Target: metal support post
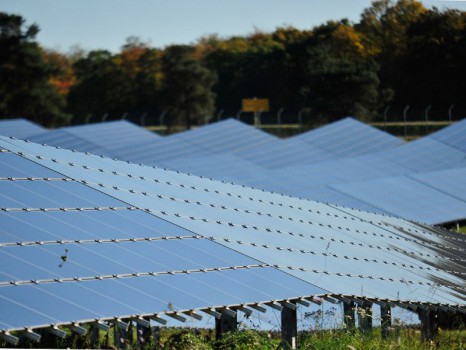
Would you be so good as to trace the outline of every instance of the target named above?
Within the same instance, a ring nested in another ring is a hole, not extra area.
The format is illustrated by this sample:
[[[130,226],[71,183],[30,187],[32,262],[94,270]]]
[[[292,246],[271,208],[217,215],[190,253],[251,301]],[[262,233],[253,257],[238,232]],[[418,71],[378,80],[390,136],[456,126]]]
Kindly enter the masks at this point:
[[[389,334],[389,329],[391,326],[391,307],[388,305],[382,305],[384,306],[380,306],[381,316],[381,335],[382,339],[384,339],[388,338]]]
[[[260,115],[261,117],[261,112],[254,112],[254,125],[256,128],[260,128],[261,124]]]
[[[361,305],[359,305],[357,309],[359,322],[359,327],[362,332],[366,332],[369,333],[372,329],[372,303],[366,301]]]
[[[90,335],[90,337],[91,347],[95,349],[100,348],[100,329],[98,325],[96,324],[92,324]]]
[[[421,320],[421,341],[426,342],[433,341],[438,332],[438,327],[437,312],[433,310],[429,309],[419,310],[419,316]]]
[[[348,303],[343,303],[344,323],[346,325],[346,329],[352,330],[356,327],[355,320],[355,304],[352,300]]]
[[[284,349],[297,349],[297,310],[288,307],[284,307],[281,312],[281,325],[282,347]]]
[[[223,313],[222,311],[220,319],[215,318],[216,334],[216,339],[221,339],[223,335],[224,334],[228,332],[233,332],[237,330],[237,314],[229,313]]]

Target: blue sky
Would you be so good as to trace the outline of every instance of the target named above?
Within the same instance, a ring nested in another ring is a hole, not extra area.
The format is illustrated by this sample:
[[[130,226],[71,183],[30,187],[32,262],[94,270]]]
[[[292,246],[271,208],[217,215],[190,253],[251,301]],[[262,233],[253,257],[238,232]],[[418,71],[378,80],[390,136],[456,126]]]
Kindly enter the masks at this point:
[[[78,45],[85,50],[104,49],[117,52],[129,36],[135,36],[155,47],[161,48],[170,44],[186,44],[193,43],[202,36],[216,33],[222,37],[251,34],[255,29],[269,32],[280,26],[290,25],[300,29],[309,29],[328,20],[346,18],[357,22],[363,9],[370,6],[372,0],[73,0],[0,0],[0,11],[22,15],[28,24],[37,23],[41,30],[37,38],[43,47],[68,52],[73,45]],[[452,7],[466,11],[466,1],[423,0],[425,7],[435,6],[439,8]]]

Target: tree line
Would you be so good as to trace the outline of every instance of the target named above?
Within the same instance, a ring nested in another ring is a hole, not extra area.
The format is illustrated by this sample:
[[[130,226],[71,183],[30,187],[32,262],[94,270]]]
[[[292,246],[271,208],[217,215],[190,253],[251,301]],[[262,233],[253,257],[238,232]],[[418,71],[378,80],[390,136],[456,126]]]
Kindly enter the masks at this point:
[[[67,54],[42,48],[35,39],[39,29],[36,24],[26,25],[25,19],[17,15],[0,13],[0,118],[24,117],[48,126],[83,123],[93,116],[108,114],[110,119],[128,114],[133,115],[166,115],[166,123],[203,124],[218,110],[223,110],[225,116],[233,116],[240,110],[242,98],[269,98],[272,110],[284,109],[295,114],[304,108],[307,122],[328,122],[350,115],[369,122],[386,106],[402,106],[409,104],[424,106],[429,104],[445,108],[454,103],[462,104],[466,88],[466,13],[456,10],[427,9],[418,0],[376,0],[361,15],[359,22],[354,23],[345,19],[333,21],[305,30],[282,26],[271,33],[257,31],[249,35],[224,38],[214,35],[202,37],[194,44],[155,48],[131,36],[116,54],[103,50],[85,52],[79,49]]]

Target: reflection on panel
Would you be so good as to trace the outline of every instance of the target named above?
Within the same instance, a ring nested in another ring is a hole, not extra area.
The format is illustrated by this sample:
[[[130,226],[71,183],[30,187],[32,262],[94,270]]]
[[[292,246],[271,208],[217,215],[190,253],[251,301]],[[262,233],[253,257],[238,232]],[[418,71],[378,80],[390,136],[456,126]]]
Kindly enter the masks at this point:
[[[290,191],[313,194],[329,201],[338,200],[346,206],[330,205],[172,171],[0,137],[0,146],[11,161],[2,162],[5,173],[19,174],[50,169],[53,178],[20,179],[7,176],[0,180],[1,225],[0,230],[0,265],[9,267],[0,270],[0,308],[11,311],[0,320],[6,329],[34,327],[73,320],[105,319],[213,307],[282,300],[329,293],[367,298],[463,306],[466,295],[464,288],[466,239],[461,236],[426,225],[383,215],[347,208],[351,204],[372,206],[386,213],[400,215],[410,210],[428,218],[436,217],[417,207],[410,207],[409,196],[421,192],[425,201],[438,206],[438,218],[456,214],[451,208],[442,212],[451,202],[447,187],[435,188],[432,178],[419,176],[413,171],[392,183],[388,179],[370,180],[370,176],[382,176],[382,164],[364,157],[368,164],[380,164],[378,169],[351,170],[355,176],[369,176],[359,183],[346,181],[354,175],[334,174],[326,166],[309,166],[329,176],[331,185],[320,182],[317,174],[313,185],[297,178],[289,183]],[[251,181],[258,181],[267,174],[257,171],[254,177],[243,175]],[[355,168],[362,160],[349,160],[344,164]],[[459,197],[455,206],[459,213],[465,209]],[[297,176],[304,176],[308,168],[303,166]],[[173,151],[182,154],[188,143]],[[279,184],[271,181],[267,184],[272,189]],[[401,187],[396,193],[389,192],[395,186]],[[286,173],[275,172],[285,179]],[[185,166],[196,168],[195,162]],[[407,169],[401,163],[397,169]]]

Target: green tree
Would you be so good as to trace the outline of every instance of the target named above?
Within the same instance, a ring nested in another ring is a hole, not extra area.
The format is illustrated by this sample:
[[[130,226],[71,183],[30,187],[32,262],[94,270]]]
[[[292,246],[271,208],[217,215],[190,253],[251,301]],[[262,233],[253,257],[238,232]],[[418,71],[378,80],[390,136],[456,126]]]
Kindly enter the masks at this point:
[[[45,125],[52,126],[63,124],[69,122],[69,117],[63,111],[65,104],[63,96],[59,94],[57,88],[50,83],[55,67],[47,62],[44,58],[44,54],[38,44],[34,41],[39,29],[37,25],[25,26],[25,20],[20,16],[0,12],[0,97],[0,114],[2,118],[11,118],[24,117]]]
[[[378,87],[379,83],[377,75],[378,67],[374,60],[366,55],[366,51],[358,34],[346,20],[341,22],[330,22],[314,29],[314,34],[307,50],[308,57],[307,66],[303,71],[306,81],[300,90],[311,109],[311,116],[321,122],[333,121],[349,115],[368,121],[374,115],[379,103]]]
[[[380,82],[379,95],[386,97],[381,103],[386,103],[394,97],[399,94],[399,89],[405,84],[403,72],[399,68],[404,65],[408,46],[408,39],[407,32],[411,25],[417,21],[426,10],[420,1],[414,0],[375,0],[371,6],[363,11],[360,22],[355,27],[361,34],[362,42],[368,52],[376,61],[380,67],[378,74]]]
[[[79,59],[74,65],[74,69],[77,80],[76,84],[71,88],[68,97],[68,108],[78,121],[83,122],[88,115],[101,116],[107,113],[114,115],[119,114],[126,109],[127,99],[131,92],[130,82],[126,79],[122,70],[115,61],[111,53],[104,50],[92,51],[84,58]]]
[[[115,59],[117,63],[122,69],[126,79],[130,81],[132,85],[131,100],[128,101],[127,107],[127,111],[137,114],[148,113],[152,114],[159,111],[160,107],[159,94],[159,88],[161,76],[161,51],[151,48],[146,44],[142,42],[136,37],[130,37],[122,48],[120,53]]]
[[[404,98],[403,103],[409,103],[424,106],[430,104],[445,108],[452,103],[458,104],[463,101],[466,87],[465,79],[466,75],[466,58],[464,49],[466,38],[466,14],[456,10],[440,11],[435,8],[422,14],[416,22],[411,25],[407,32],[408,47],[403,65],[400,69],[405,77],[405,83],[398,86],[399,99]]]
[[[158,50],[150,48],[135,37],[130,37],[119,53],[114,55],[104,50],[92,51],[88,55],[77,60],[73,66],[76,77],[76,84],[71,88],[68,98],[68,107],[81,123],[88,115],[100,116],[107,114],[109,119],[119,118],[126,113],[141,115],[143,113],[153,113],[158,110],[158,91],[160,76],[160,54]]]
[[[212,91],[212,87],[216,80],[216,74],[207,68],[194,56],[195,52],[194,48],[190,46],[180,45],[166,47],[162,59],[162,96],[164,107],[169,109],[170,123],[183,122],[189,130],[193,122],[202,123],[204,118],[212,115],[214,108],[215,95]]]

